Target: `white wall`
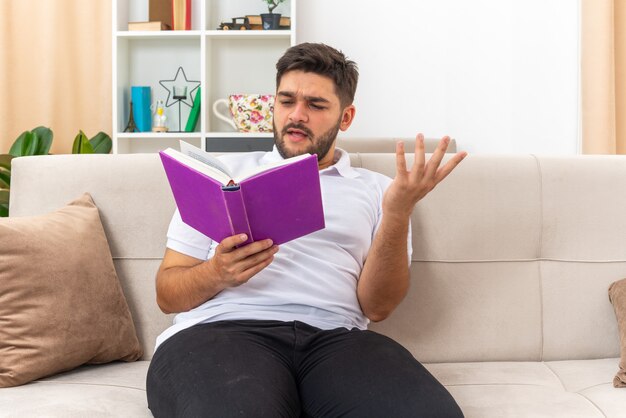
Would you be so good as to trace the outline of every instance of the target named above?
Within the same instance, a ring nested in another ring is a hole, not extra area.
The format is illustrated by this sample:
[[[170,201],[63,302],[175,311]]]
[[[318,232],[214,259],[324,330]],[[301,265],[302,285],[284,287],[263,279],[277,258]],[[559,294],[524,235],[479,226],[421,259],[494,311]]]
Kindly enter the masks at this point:
[[[323,42],[338,48],[360,65],[360,79],[356,100],[357,118],[345,137],[371,137],[382,136],[413,137],[418,130],[428,136],[440,137],[447,134],[457,139],[460,148],[474,153],[511,153],[574,154],[578,152],[579,44],[579,0],[421,0],[384,2],[371,0],[297,0],[297,42]]]

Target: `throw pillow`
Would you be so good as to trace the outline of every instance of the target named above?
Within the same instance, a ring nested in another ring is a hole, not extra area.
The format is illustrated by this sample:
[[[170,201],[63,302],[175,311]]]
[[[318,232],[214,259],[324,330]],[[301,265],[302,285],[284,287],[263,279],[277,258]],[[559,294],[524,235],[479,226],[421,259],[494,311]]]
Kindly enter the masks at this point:
[[[110,362],[116,360],[133,361],[141,357],[142,353],[128,306],[116,274],[108,244],[97,208],[89,194],[83,196],[57,211],[42,216],[0,218],[0,340],[0,387],[16,386],[46,376],[71,369],[86,363],[94,364]]]
[[[613,305],[617,320],[620,339],[620,348],[621,358],[619,366],[620,369],[617,373],[613,381],[614,387],[626,387],[626,279],[622,279],[611,284],[609,288],[609,299]]]

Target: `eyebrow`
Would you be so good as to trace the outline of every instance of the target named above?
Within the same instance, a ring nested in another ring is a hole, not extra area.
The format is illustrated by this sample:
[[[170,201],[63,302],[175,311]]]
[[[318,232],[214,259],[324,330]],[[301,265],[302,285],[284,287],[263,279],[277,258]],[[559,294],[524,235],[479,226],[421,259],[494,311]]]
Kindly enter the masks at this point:
[[[304,99],[309,102],[318,103],[329,103],[331,102],[327,99],[319,96],[304,96]],[[285,91],[280,91],[276,94],[279,96],[283,96],[289,98],[295,98],[296,94],[291,92]]]

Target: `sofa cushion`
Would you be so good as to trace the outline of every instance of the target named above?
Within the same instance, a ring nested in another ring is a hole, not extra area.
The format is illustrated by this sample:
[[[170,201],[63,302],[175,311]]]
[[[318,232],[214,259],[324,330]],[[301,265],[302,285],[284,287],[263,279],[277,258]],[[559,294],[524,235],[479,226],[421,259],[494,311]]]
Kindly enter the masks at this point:
[[[85,363],[104,363],[116,360],[135,361],[142,353],[131,316],[113,265],[111,254],[96,205],[87,193],[55,212],[40,216],[0,218],[0,260],[0,374],[0,387],[19,385],[38,378],[74,368]]]
[[[626,387],[626,279],[623,279],[611,284],[609,288],[609,299],[613,305],[618,325],[620,340],[620,344],[621,360],[619,365],[619,369],[613,381],[614,387]]]

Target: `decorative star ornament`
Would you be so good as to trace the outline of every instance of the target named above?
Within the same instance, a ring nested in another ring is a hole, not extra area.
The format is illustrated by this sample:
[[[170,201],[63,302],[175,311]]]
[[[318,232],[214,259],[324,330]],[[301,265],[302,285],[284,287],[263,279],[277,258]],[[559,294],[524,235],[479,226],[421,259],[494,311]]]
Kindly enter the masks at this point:
[[[199,81],[188,80],[183,68],[179,67],[173,80],[160,80],[159,82],[168,92],[168,96],[166,102],[166,107],[170,107],[180,101],[172,99],[174,91],[174,86],[180,87],[187,86],[187,95],[185,99],[179,100],[191,108],[194,102],[192,93],[201,85]]]

